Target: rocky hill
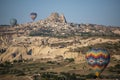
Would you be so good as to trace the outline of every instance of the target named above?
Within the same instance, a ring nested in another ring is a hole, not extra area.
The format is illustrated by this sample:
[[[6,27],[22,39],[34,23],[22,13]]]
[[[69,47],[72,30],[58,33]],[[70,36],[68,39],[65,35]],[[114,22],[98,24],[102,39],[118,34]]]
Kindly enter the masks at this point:
[[[70,23],[68,22],[63,14],[61,15],[55,12],[56,13],[53,13],[47,18],[46,19],[35,22],[28,23],[24,24],[20,24],[13,26],[1,26],[0,29],[0,61],[3,62],[9,60],[9,61],[20,60],[43,60],[59,60],[57,61],[67,58],[73,58],[77,60],[75,61],[84,61],[85,58],[84,57],[85,52],[79,48],[90,47],[90,46],[94,47],[94,45],[101,44],[110,43],[111,45],[112,46],[117,47],[114,45],[119,44],[117,45],[119,48],[120,34],[120,27],[108,26],[93,24],[80,24]],[[111,47],[111,51],[115,52],[113,53],[119,55],[118,52],[120,50],[118,47],[116,51],[112,48]],[[80,49],[78,50],[76,52],[76,49]]]
[[[0,27],[0,34],[2,35],[9,34],[7,35],[20,36],[24,36],[28,35],[33,36],[43,36],[58,37],[62,37],[77,36],[75,35],[80,36],[113,36],[111,37],[116,36],[120,36],[120,27],[108,26],[93,24],[79,24],[71,23],[67,22],[65,17],[62,13],[62,15],[59,15],[59,14],[55,12],[56,13],[53,13],[47,18],[46,19],[35,22],[28,23],[24,24],[19,24],[13,27],[11,26],[5,27],[7,26],[3,27],[5,26]]]

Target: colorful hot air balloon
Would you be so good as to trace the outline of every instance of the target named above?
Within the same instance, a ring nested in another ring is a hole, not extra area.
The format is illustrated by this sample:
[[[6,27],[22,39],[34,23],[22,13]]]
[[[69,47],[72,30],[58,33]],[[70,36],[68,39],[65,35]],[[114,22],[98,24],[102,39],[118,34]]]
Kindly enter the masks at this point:
[[[17,20],[13,18],[11,19],[10,20],[10,24],[13,26],[17,24]]]
[[[36,19],[37,15],[38,14],[33,12],[29,14],[31,15],[30,16],[33,21]]]
[[[106,51],[108,50],[102,49],[90,49],[86,54],[86,58],[87,62],[91,67],[93,71],[93,74],[94,72],[96,76],[99,77],[102,72],[106,67],[110,61],[110,54]]]

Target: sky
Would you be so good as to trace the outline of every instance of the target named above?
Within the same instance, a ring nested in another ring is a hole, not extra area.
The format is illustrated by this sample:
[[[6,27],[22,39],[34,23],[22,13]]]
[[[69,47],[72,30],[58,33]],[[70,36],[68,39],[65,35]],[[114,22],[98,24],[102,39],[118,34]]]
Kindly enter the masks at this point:
[[[105,25],[110,26],[108,25],[115,26],[120,26],[120,0],[0,0],[0,25],[10,24],[9,22],[11,18],[16,18],[18,23],[18,24],[22,24],[27,22],[31,22],[33,20],[30,17],[30,13],[32,12],[36,12],[38,15],[35,21],[38,21],[42,19],[46,18],[53,12],[57,12],[61,14],[64,14],[66,18],[67,22],[72,22],[80,24],[81,23],[87,23],[96,24]]]

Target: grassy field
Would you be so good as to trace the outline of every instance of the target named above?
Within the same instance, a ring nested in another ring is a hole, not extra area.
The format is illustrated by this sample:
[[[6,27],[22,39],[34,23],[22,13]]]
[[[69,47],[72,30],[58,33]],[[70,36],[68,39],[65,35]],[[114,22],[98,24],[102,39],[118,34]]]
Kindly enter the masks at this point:
[[[19,62],[13,63],[7,62],[0,64],[0,80],[21,80],[19,79],[26,80],[40,80],[38,79],[44,80],[48,80],[46,79],[53,80],[65,80],[63,79],[68,80],[80,80],[93,79],[96,77],[90,72],[92,72],[87,63],[77,63],[77,65],[74,61],[68,62],[70,61],[64,61],[58,62],[54,61],[42,62],[38,61],[40,62],[35,61],[37,62]],[[114,79],[119,78],[120,74],[120,61],[112,59],[111,60],[111,61],[107,68],[104,70],[100,77],[102,79]],[[40,74],[41,76],[37,75]]]

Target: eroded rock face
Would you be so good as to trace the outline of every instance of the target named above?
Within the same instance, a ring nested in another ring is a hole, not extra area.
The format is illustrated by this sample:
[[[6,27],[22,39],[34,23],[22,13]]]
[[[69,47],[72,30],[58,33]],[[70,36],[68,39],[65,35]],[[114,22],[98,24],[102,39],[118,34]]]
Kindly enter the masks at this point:
[[[65,17],[64,14],[59,15],[56,11],[55,13],[51,13],[51,14],[46,20],[54,22],[58,22],[65,23],[67,22]]]
[[[65,14],[61,14],[61,18],[62,22],[67,23],[66,19],[64,15]]]

